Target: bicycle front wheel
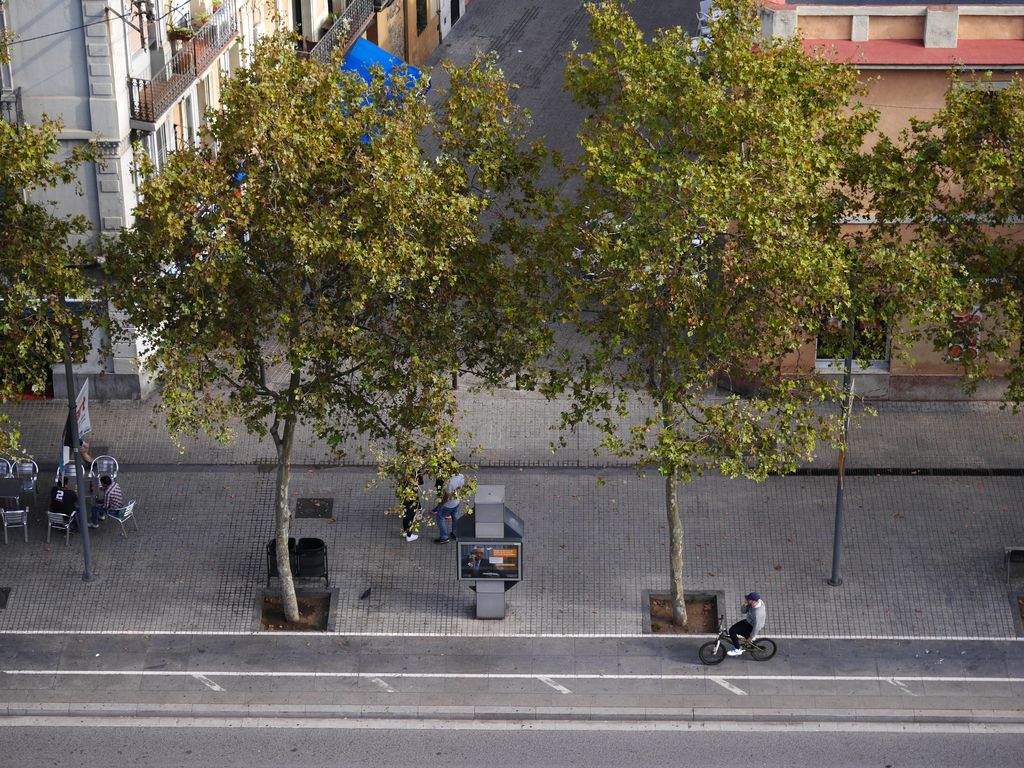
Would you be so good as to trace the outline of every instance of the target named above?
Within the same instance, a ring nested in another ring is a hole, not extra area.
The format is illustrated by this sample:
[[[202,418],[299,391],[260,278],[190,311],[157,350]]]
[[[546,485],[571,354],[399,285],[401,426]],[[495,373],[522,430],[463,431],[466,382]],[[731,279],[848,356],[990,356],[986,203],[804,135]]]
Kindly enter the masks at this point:
[[[776,644],[773,640],[765,638],[761,638],[754,641],[750,654],[755,661],[766,661],[772,658],[777,653],[777,648]]]
[[[698,654],[701,662],[706,665],[715,665],[720,663],[724,660],[726,653],[723,643],[720,641],[710,641],[700,646]]]

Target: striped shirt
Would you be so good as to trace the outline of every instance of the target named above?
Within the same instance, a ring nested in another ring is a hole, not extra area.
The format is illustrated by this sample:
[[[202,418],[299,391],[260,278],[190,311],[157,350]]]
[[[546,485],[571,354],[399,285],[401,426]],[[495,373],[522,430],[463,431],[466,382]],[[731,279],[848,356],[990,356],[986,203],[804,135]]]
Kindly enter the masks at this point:
[[[104,494],[104,499],[101,505],[106,510],[117,509],[123,506],[123,493],[119,484],[115,480]]]

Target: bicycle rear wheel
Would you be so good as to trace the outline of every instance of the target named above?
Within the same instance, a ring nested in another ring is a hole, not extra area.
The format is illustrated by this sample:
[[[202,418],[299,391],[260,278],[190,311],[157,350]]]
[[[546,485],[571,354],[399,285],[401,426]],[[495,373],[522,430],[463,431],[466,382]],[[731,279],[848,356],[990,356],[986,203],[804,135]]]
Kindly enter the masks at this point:
[[[755,647],[749,652],[755,661],[766,661],[772,658],[777,653],[777,648],[776,644],[773,640],[765,638],[759,638],[752,644]]]
[[[710,641],[700,646],[698,654],[701,662],[706,665],[715,665],[720,663],[724,660],[726,653],[724,645],[721,641]]]

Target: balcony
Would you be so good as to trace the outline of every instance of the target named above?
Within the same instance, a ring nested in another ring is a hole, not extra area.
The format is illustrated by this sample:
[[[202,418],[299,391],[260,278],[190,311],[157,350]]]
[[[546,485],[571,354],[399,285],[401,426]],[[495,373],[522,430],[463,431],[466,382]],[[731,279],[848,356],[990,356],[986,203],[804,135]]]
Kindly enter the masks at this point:
[[[0,119],[8,123],[17,130],[24,124],[21,102],[21,88],[11,90],[5,89],[0,92]]]
[[[375,0],[354,0],[338,18],[332,26],[310,51],[308,55],[322,62],[329,62],[335,49],[341,46],[344,52],[348,51],[359,37],[364,33],[374,19]]]
[[[161,69],[153,74],[152,79],[129,78],[130,112],[131,119],[144,125],[136,126],[147,130],[154,130],[157,121],[192,85],[225,50],[238,34],[238,25],[235,5],[237,0],[225,0],[221,6],[191,38],[182,42],[180,47]]]

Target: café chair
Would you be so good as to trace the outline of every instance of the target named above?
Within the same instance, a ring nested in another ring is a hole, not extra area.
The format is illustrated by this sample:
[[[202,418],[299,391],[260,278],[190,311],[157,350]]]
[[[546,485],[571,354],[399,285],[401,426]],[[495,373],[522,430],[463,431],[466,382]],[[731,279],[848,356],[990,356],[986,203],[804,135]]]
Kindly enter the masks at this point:
[[[123,537],[127,538],[125,524],[128,520],[132,521],[137,531],[139,530],[134,510],[136,505],[136,500],[131,500],[125,506],[107,511],[107,515],[117,521],[121,527]]]
[[[48,524],[46,541],[49,543],[51,530],[63,531],[65,535],[65,545],[67,546],[69,542],[69,536],[71,528],[77,514],[77,511],[70,514],[70,515],[62,513],[49,511],[47,512]]]
[[[13,477],[13,466],[10,460],[0,457],[0,478],[8,478]]]
[[[38,470],[38,466],[35,461],[29,458],[22,458],[16,460],[14,464],[13,473],[15,477],[22,480],[22,493],[36,493],[37,489]]]
[[[0,522],[2,520],[4,544],[8,544],[8,537],[7,532],[8,528],[22,527],[25,541],[27,544],[27,523],[29,510],[26,508],[14,509],[0,508]]]
[[[107,455],[100,455],[93,460],[90,466],[88,474],[90,478],[98,478],[108,474],[112,479],[116,480],[118,475],[119,465],[117,461],[114,457]]]

